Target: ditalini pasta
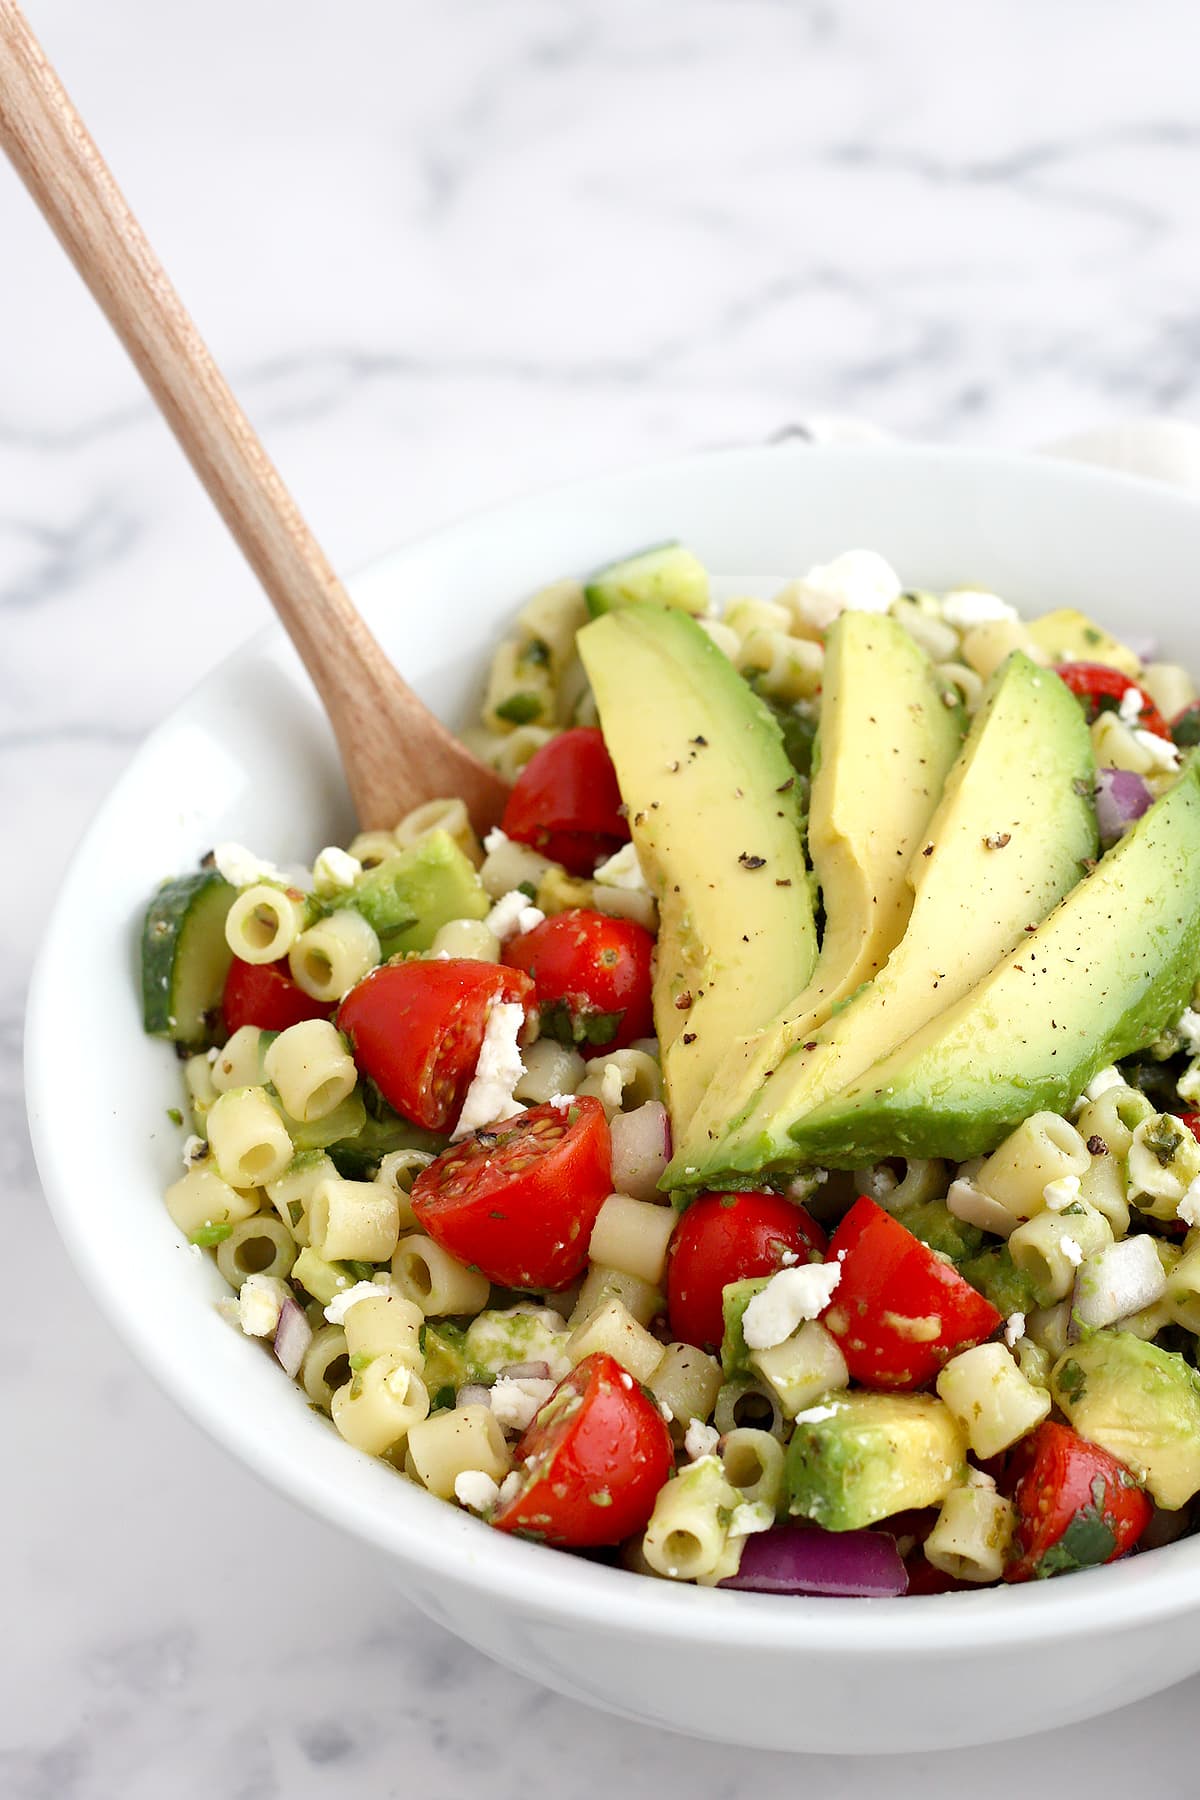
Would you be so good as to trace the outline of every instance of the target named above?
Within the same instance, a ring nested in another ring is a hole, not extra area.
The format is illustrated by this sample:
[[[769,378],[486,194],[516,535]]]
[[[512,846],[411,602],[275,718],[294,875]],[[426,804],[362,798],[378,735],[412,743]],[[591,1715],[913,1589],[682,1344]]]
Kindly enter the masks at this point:
[[[166,1186],[167,1228],[215,1263],[247,1355],[275,1354],[316,1421],[403,1481],[506,1531],[658,1580],[828,1592],[836,1533],[838,1591],[893,1597],[1063,1574],[1177,1534],[1200,1480],[1200,889],[1200,702],[1191,674],[1170,660],[1143,661],[1103,623],[1067,608],[1027,618],[990,590],[906,590],[882,556],[853,550],[770,592],[745,589],[719,611],[700,559],[670,542],[532,595],[491,657],[473,745],[513,786],[501,826],[479,835],[462,798],[448,794],[285,870],[229,842],[152,897],[142,937],[146,1029],[173,1041],[183,1063],[182,1168]]]

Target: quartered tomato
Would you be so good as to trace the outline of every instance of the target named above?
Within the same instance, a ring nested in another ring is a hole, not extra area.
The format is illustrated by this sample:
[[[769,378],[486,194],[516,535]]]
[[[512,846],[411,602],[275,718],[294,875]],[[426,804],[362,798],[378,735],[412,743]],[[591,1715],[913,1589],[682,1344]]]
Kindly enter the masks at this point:
[[[1118,710],[1125,694],[1131,689],[1138,694],[1142,705],[1139,716],[1134,722],[1136,726],[1169,740],[1171,733],[1160,711],[1144,689],[1117,670],[1105,664],[1086,662],[1069,662],[1057,666],[1055,671],[1073,693],[1084,701],[1090,721],[1102,710]]]
[[[224,985],[221,1008],[227,1029],[230,1034],[247,1025],[278,1033],[305,1020],[328,1018],[333,1007],[309,996],[292,978],[286,959],[268,964],[252,964],[234,957]]]
[[[1133,1548],[1149,1523],[1153,1506],[1130,1470],[1109,1452],[1079,1436],[1071,1427],[1047,1420],[1012,1450],[1001,1486],[1014,1505],[1017,1514],[1013,1557],[1004,1578],[1013,1583],[1110,1562]]]
[[[726,1284],[745,1278],[767,1276],[787,1265],[784,1259],[806,1261],[819,1256],[825,1245],[825,1235],[802,1207],[771,1191],[704,1195],[689,1205],[673,1232],[668,1252],[667,1275],[668,1308],[673,1336],[710,1351],[718,1349],[724,1333],[723,1290]]]
[[[411,1193],[412,1208],[424,1231],[459,1261],[479,1269],[493,1282],[516,1288],[551,1291],[568,1285],[583,1270],[596,1217],[611,1188],[611,1150],[608,1124],[601,1104],[591,1097],[578,1097],[563,1105],[548,1103],[528,1109],[454,1144],[419,1174]]]
[[[495,1527],[562,1547],[577,1549],[618,1544],[646,1526],[658,1493],[671,1474],[674,1461],[672,1442],[658,1407],[611,1355],[599,1351],[584,1358],[553,1392],[515,1448],[515,1461],[524,1481],[519,1491],[491,1517]]]
[[[841,1278],[821,1321],[838,1341],[851,1376],[866,1386],[896,1390],[917,1389],[931,1380],[950,1357],[987,1339],[1002,1323],[1001,1315],[976,1289],[874,1201],[864,1197],[855,1202],[831,1238],[825,1260],[841,1263]]]
[[[577,875],[590,875],[598,862],[607,859],[629,841],[630,831],[623,813],[616,775],[599,728],[581,727],[561,732],[537,751],[518,776],[506,806],[501,826],[507,836],[529,845]]]
[[[503,961],[526,972],[535,981],[543,1034],[576,1046],[586,1058],[620,1048],[652,1033],[651,978],[653,935],[635,922],[584,909],[573,909],[550,917],[530,931],[508,941]]]
[[[533,984],[522,972],[465,958],[440,961],[415,961],[385,965],[366,977],[343,999],[337,1017],[338,1028],[348,1035],[359,1070],[374,1081],[390,1106],[415,1123],[434,1132],[446,1131],[456,1121],[476,1066],[489,1012],[494,1002],[519,1003],[532,1013]]]

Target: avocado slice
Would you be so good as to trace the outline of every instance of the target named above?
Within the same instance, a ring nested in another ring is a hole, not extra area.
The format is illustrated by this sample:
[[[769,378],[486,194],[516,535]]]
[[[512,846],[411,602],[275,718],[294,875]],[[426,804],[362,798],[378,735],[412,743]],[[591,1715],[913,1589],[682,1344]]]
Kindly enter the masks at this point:
[[[744,1112],[791,1045],[808,1041],[841,1002],[876,975],[904,933],[913,905],[908,865],[926,840],[924,835],[962,741],[963,717],[954,694],[948,699],[928,657],[899,623],[886,616],[851,611],[841,615],[828,632],[822,701],[809,812],[808,845],[828,921],[811,983],[760,1032],[733,1043],[721,1060],[680,1149],[680,1165],[696,1164],[732,1118]]]
[[[793,1126],[792,1139],[805,1160],[855,1168],[883,1154],[964,1159],[990,1150],[1023,1119],[1040,1110],[1066,1112],[1097,1071],[1150,1044],[1187,1004],[1200,968],[1200,901],[1193,875],[1200,858],[1200,762],[1193,757],[1181,776],[1058,907],[958,1003],[858,1077],[849,1087]]]
[[[440,829],[429,832],[409,848],[386,860],[361,877],[349,893],[339,898],[339,904],[359,911],[376,932],[385,958],[394,954],[428,949],[440,927],[453,919],[483,919],[492,905],[472,864],[448,832]]]
[[[1062,681],[1017,652],[996,672],[907,876],[914,897],[907,930],[882,970],[807,1040],[792,1044],[746,1105],[730,1113],[723,1133],[706,1145],[688,1131],[663,1179],[663,1185],[718,1187],[827,1158],[824,1139],[818,1151],[805,1133],[808,1116],[967,992],[1072,887],[1096,848],[1091,741],[1082,710]],[[909,1152],[902,1140],[888,1140],[882,1149],[848,1159],[853,1168],[884,1154],[947,1155],[948,1150]],[[959,1159],[968,1153],[954,1141],[950,1151]]]
[[[678,609],[630,603],[585,625],[577,637],[645,876],[658,901],[660,922],[654,990],[654,1014],[672,1120],[679,1130],[690,1117],[731,1040],[764,1024],[807,985],[817,956],[816,932],[800,829],[796,776],[785,755],[778,724],[693,618]]]
[[[966,1445],[959,1426],[943,1402],[928,1395],[890,1395],[857,1391],[834,1396],[799,1415],[785,1461],[785,1484],[790,1510],[834,1531],[859,1529],[907,1509],[938,1505],[966,1476]]]
[[[1170,1510],[1183,1506],[1200,1488],[1200,1378],[1183,1358],[1127,1331],[1102,1330],[1068,1351],[1057,1363],[1051,1377],[1052,1396],[1077,1431],[1121,1460],[1147,1488],[1157,1504]]]

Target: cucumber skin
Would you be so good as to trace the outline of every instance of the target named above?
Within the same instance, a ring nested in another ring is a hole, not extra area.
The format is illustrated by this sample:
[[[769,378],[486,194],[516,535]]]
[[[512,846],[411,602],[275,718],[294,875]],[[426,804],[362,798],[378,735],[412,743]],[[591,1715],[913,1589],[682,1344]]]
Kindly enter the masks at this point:
[[[613,609],[637,601],[674,606],[694,616],[706,610],[708,599],[707,573],[693,553],[676,540],[668,540],[644,548],[594,571],[584,582],[584,596],[590,617],[596,618]],[[672,575],[680,565],[686,597],[675,597],[662,591],[664,571]],[[627,585],[632,572],[633,585]]]
[[[232,956],[224,940],[224,918],[238,891],[214,870],[205,869],[164,883],[149,902],[143,925],[141,944],[143,1026],[148,1035],[169,1037],[180,1043],[202,1045],[208,1040],[202,1019],[180,1020],[176,1011],[181,977],[180,959],[206,953],[202,947],[188,944],[198,925],[219,917],[220,933],[206,949],[213,957],[212,981],[206,986],[212,998],[200,1014],[218,1005]],[[201,921],[196,918],[196,908],[203,908]]]

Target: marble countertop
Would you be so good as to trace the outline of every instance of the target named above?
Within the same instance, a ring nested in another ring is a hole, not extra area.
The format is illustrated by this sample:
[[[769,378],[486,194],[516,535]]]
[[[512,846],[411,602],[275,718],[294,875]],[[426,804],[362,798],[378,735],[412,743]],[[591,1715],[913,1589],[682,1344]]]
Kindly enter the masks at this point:
[[[546,481],[698,446],[762,440],[813,414],[865,416],[904,436],[1019,447],[1131,414],[1200,414],[1194,207],[1200,164],[1189,0],[1145,0],[1134,10],[1075,0],[1018,0],[986,10],[930,0],[895,9],[860,0],[357,0],[215,0],[187,11],[142,0],[27,0],[34,20],[159,249],[336,563],[348,569],[429,524]],[[608,1720],[492,1666],[409,1611],[367,1552],[295,1512],[223,1457],[166,1403],[102,1322],[67,1264],[42,1207],[22,1120],[19,1051],[24,983],[45,910],[75,839],[140,738],[202,672],[266,617],[266,607],[119,352],[15,181],[0,168],[0,804],[10,856],[0,988],[0,1172],[7,1201],[7,1298],[0,1320],[5,1408],[6,1676],[0,1690],[0,1795],[9,1800],[294,1800],[325,1794],[583,1798],[603,1779],[633,1800],[677,1793],[773,1800],[796,1789],[837,1800],[869,1795],[1006,1797],[1028,1783],[1105,1800],[1151,1772],[1158,1795],[1193,1794],[1193,1684],[1095,1722],[1018,1745],[894,1761],[786,1757],[705,1746]]]

